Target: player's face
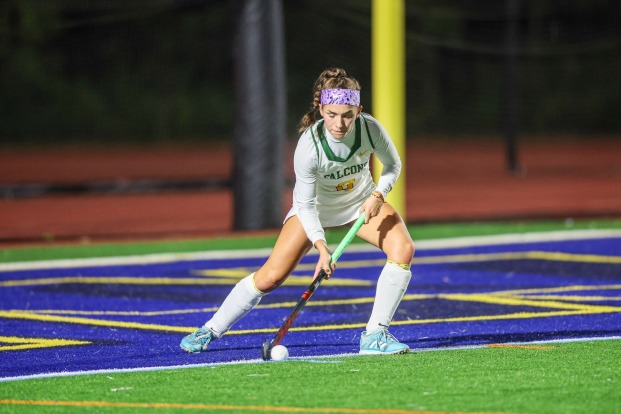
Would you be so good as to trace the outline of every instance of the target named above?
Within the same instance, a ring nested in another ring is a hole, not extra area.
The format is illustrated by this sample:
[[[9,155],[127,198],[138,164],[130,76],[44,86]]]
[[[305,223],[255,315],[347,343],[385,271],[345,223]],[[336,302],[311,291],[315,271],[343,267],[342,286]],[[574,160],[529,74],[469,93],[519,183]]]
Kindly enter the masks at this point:
[[[361,112],[362,107],[356,106],[337,104],[329,104],[320,106],[320,112],[324,120],[327,129],[334,138],[341,139],[345,137],[351,130],[353,128],[354,122]]]

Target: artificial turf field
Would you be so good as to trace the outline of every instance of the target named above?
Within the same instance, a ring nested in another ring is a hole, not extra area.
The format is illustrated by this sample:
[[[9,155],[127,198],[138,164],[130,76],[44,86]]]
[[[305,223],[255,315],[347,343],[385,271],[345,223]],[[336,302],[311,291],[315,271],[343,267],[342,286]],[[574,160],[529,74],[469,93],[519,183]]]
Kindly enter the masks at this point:
[[[477,224],[410,227],[415,240],[431,240],[419,243],[411,286],[391,330],[415,351],[407,355],[382,357],[351,356],[356,349],[356,333],[360,331],[370,306],[374,271],[381,267],[381,259],[370,252],[353,248],[343,258],[332,286],[322,285],[284,341],[294,358],[284,362],[259,362],[261,340],[271,336],[309,281],[304,264],[293,274],[293,283],[254,312],[230,335],[215,343],[212,351],[197,356],[182,354],[177,347],[181,335],[202,322],[230,289],[232,281],[262,260],[261,256],[246,258],[242,249],[269,248],[272,238],[197,240],[184,242],[71,246],[3,250],[0,275],[3,303],[0,315],[0,412],[323,412],[357,413],[386,412],[510,412],[520,413],[621,412],[621,309],[618,305],[621,275],[621,237],[613,235],[621,226],[619,219],[602,221]],[[164,270],[138,262],[144,254],[193,252],[234,248],[236,261],[190,256],[179,263],[167,261]],[[128,261],[103,265],[88,260],[68,265],[59,258],[130,257]],[[614,230],[611,234],[582,238],[571,232],[551,233],[568,228]],[[511,233],[519,237],[480,239],[447,239],[455,237]],[[70,339],[79,343],[53,344],[34,340]],[[532,233],[557,235],[541,243]],[[329,241],[338,241],[342,233],[332,232]],[[526,239],[514,245],[506,240]]]

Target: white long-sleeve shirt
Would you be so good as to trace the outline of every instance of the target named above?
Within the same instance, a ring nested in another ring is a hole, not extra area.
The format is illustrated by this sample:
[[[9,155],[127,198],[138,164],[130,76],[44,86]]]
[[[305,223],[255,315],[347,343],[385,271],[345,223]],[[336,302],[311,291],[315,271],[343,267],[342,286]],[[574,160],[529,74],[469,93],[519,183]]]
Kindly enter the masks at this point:
[[[293,195],[293,205],[285,220],[297,214],[309,239],[314,245],[317,240],[325,240],[324,228],[343,225],[357,219],[362,203],[376,190],[380,191],[385,197],[393,187],[400,174],[401,162],[396,149],[384,127],[369,114],[363,113],[356,120],[354,126],[348,135],[341,139],[336,139],[326,130],[323,120],[316,122],[301,135],[296,148],[294,158],[294,168],[296,179]],[[370,157],[373,152],[384,165],[377,186],[373,181],[369,166]]]

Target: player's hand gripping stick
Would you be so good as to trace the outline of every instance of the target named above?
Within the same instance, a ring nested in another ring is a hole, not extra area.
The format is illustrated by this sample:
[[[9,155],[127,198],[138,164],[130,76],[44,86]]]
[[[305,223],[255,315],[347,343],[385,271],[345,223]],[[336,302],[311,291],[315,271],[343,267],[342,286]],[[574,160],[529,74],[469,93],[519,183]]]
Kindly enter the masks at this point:
[[[303,293],[300,300],[279,329],[272,340],[266,339],[263,344],[262,349],[262,359],[267,361],[271,359],[271,349],[275,346],[280,344],[284,336],[288,331],[302,309],[306,304],[320,284],[325,279],[327,275],[323,269],[322,269],[315,280],[311,283],[307,290]],[[362,225],[364,224],[365,218],[364,214],[361,214],[344,238],[339,244],[331,256],[331,263],[336,263],[345,249],[351,242]]]

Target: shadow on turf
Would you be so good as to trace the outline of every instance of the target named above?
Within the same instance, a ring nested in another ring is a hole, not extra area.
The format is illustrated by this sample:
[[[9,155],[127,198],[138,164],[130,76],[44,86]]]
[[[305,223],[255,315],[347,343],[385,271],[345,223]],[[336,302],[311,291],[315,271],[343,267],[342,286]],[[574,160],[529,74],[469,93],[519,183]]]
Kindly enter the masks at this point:
[[[452,336],[433,338],[426,338],[410,340],[405,341],[413,348],[444,347],[449,347],[469,345],[480,345],[504,343],[522,343],[551,340],[574,339],[616,336],[621,335],[621,329],[614,329],[612,330],[571,330],[548,332],[516,333],[501,334],[488,335],[490,334]]]

